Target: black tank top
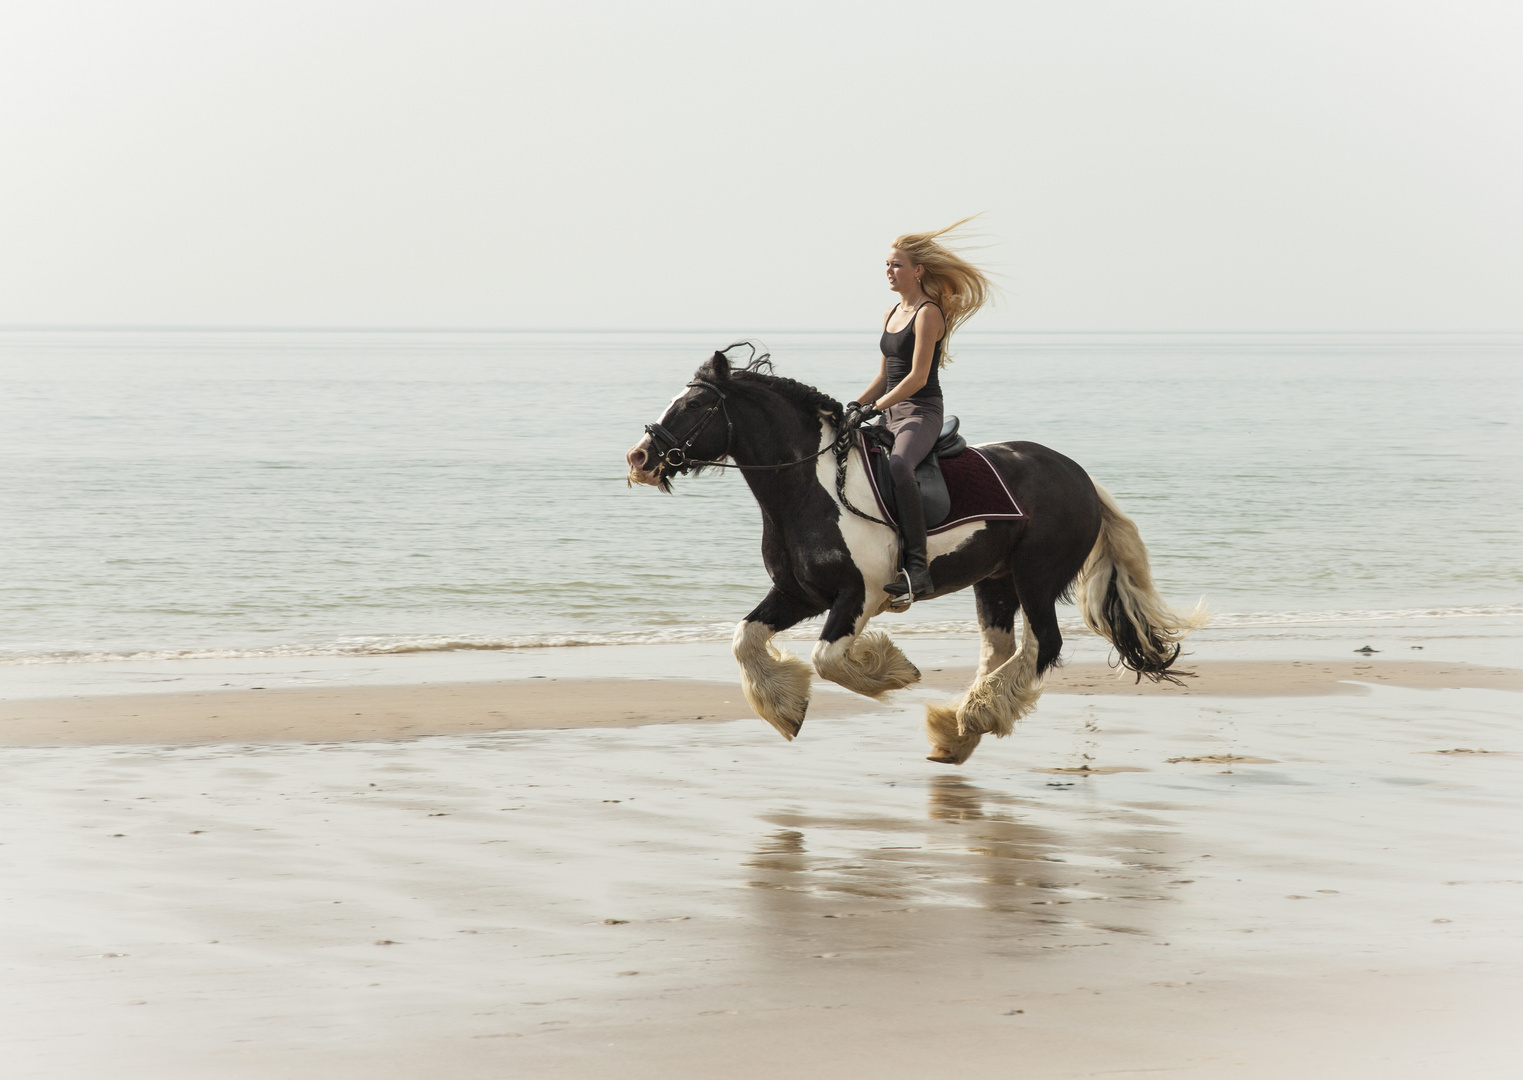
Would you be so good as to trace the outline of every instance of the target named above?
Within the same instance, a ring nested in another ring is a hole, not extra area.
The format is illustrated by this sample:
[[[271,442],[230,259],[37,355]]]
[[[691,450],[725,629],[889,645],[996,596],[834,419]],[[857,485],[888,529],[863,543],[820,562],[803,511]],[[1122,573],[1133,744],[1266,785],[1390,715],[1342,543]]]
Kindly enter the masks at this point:
[[[885,374],[886,379],[885,394],[896,386],[912,371],[915,346],[915,324],[920,309],[929,303],[934,305],[934,301],[927,300],[917,307],[905,327],[900,332],[888,333],[887,326],[893,315],[892,310],[885,320],[884,331],[880,340],[880,350],[886,359]],[[938,378],[943,342],[939,340],[934,343],[932,363],[926,384],[911,396],[911,400],[943,397]]]

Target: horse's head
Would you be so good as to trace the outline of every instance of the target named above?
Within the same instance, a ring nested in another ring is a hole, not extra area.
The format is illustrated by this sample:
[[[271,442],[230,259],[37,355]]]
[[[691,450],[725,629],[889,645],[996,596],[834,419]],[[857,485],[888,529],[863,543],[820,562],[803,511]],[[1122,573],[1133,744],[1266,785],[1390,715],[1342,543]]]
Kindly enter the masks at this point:
[[[656,486],[669,492],[673,475],[701,467],[692,463],[721,460],[729,453],[732,429],[726,403],[732,391],[731,364],[725,350],[716,353],[699,367],[683,392],[675,398],[656,422],[646,426],[646,436],[627,452],[628,482]]]

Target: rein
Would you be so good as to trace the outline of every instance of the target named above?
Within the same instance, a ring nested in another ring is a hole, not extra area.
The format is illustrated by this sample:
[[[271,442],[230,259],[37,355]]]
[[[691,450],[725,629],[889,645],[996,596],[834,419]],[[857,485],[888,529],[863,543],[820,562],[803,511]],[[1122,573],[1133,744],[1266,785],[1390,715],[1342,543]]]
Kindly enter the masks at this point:
[[[744,465],[725,461],[733,442],[733,423],[727,409],[727,393],[714,382],[702,378],[688,382],[689,389],[701,387],[712,391],[716,396],[716,401],[694,427],[685,441],[681,441],[660,423],[652,423],[645,426],[660,464],[681,475],[696,467],[728,468],[743,471],[777,471],[816,461],[827,452],[834,451],[837,459],[836,488],[842,505],[857,516],[892,528],[888,523],[854,506],[846,497],[845,482],[853,429],[843,424],[839,425],[839,434],[834,441],[814,453],[790,462],[766,465]],[[725,452],[719,460],[701,460],[688,457],[688,451],[717,412],[723,412],[726,426]]]

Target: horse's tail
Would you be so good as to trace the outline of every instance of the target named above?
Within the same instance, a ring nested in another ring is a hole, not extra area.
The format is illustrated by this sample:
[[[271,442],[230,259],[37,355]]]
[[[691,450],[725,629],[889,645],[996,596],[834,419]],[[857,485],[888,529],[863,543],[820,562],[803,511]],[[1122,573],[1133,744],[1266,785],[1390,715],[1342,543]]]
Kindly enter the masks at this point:
[[[1147,550],[1133,520],[1122,512],[1111,495],[1099,483],[1093,484],[1100,500],[1102,520],[1099,536],[1076,582],[1077,605],[1087,626],[1115,647],[1125,668],[1154,681],[1180,682],[1178,676],[1191,674],[1174,670],[1184,636],[1207,623],[1208,615],[1202,604],[1183,612],[1170,608],[1159,595],[1152,581]]]

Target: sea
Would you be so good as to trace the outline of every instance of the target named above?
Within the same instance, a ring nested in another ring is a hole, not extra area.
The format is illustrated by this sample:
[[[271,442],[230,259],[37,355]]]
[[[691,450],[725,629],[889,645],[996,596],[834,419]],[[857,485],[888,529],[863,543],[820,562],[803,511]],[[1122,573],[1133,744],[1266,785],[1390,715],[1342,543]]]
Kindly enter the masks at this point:
[[[764,342],[779,371],[848,400],[868,381],[878,360],[874,333],[733,330],[697,332],[6,330],[0,341],[0,668],[202,658],[340,656],[722,641],[766,592],[758,511],[742,479],[731,472],[679,479],[672,494],[626,486],[624,456],[706,356],[744,336]],[[1523,334],[1041,334],[963,331],[942,385],[969,441],[1036,440],[1077,460],[1138,520],[1162,593],[1182,606],[1204,599],[1219,626],[1308,633],[1333,624],[1491,619],[1517,627],[1523,608]],[[975,629],[970,593],[919,604],[893,624],[898,634],[960,634]]]

